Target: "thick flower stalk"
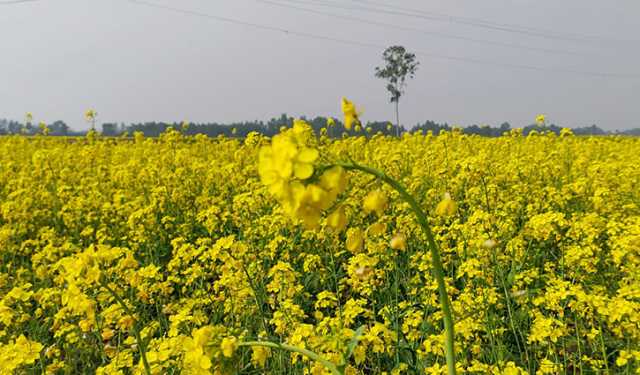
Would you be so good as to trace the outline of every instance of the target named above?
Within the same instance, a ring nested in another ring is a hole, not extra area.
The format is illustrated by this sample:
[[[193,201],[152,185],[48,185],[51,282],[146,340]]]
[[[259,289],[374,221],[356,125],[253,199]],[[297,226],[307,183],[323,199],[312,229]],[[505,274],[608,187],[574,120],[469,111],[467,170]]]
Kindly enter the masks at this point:
[[[320,363],[333,375],[342,375],[343,371],[337,366],[333,363],[324,358],[316,353],[306,349],[286,344],[267,341],[247,341],[238,343],[239,347],[245,346],[252,347],[262,347],[278,349],[300,354],[305,356],[312,360]]]
[[[137,345],[140,356],[145,370],[145,374],[151,375],[151,369],[147,357],[145,344],[141,337],[140,332],[139,322],[134,318],[132,328]],[[126,303],[108,284],[107,280],[100,280],[100,285],[106,289],[115,299],[122,309],[126,312],[129,317],[136,317],[133,313],[129,308]]]
[[[446,284],[444,278],[444,269],[440,255],[439,249],[437,245],[432,231],[428,223],[427,216],[413,196],[409,193],[403,185],[380,170],[357,164],[353,162],[335,164],[347,170],[360,171],[375,176],[398,192],[403,200],[409,204],[426,236],[432,259],[433,267],[433,273],[437,283],[438,287],[441,308],[443,313],[443,320],[445,331],[445,354],[447,363],[448,373],[451,375],[456,373],[455,361],[454,338],[454,323],[451,305],[446,289]],[[372,198],[371,195],[365,201],[365,205],[375,206],[370,202],[381,200]],[[451,210],[451,207],[455,207],[455,203],[451,202],[446,202],[447,210]],[[394,238],[395,246],[400,247],[403,240]]]
[[[319,158],[318,150],[310,146],[310,126],[299,120],[294,123],[294,127],[275,136],[270,146],[263,147],[260,152],[259,169],[262,182],[269,187],[269,191],[279,199],[285,211],[295,219],[301,219],[307,228],[315,228],[320,220],[324,211],[330,207],[338,196],[346,187],[347,179],[345,171],[358,171],[374,176],[394,189],[409,204],[426,236],[431,255],[433,267],[433,274],[437,282],[445,332],[445,353],[449,374],[455,374],[454,325],[451,305],[446,288],[444,269],[433,233],[428,223],[427,216],[415,199],[402,184],[381,171],[352,162],[338,163],[315,170],[313,163]],[[366,213],[375,212],[379,217],[389,203],[384,192],[377,190],[368,194],[363,200],[363,208]],[[332,229],[341,230],[346,226],[346,218],[340,208],[327,217],[327,223]],[[455,201],[447,194],[436,210],[438,215],[452,215],[456,209]],[[347,250],[356,251],[362,247],[362,235],[351,230],[347,235]],[[345,116],[345,125],[358,119],[353,103],[343,99],[343,109]],[[402,235],[394,238],[393,247],[399,249],[406,246],[406,240]]]

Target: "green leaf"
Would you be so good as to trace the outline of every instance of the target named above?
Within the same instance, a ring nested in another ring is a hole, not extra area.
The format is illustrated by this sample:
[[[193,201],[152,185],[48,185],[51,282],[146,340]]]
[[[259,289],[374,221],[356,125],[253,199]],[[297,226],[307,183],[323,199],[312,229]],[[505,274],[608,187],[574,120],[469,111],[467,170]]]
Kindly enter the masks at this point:
[[[355,332],[350,341],[347,347],[347,349],[344,355],[344,361],[346,362],[352,355],[357,345],[361,339],[364,331],[365,326],[363,325],[358,328]]]

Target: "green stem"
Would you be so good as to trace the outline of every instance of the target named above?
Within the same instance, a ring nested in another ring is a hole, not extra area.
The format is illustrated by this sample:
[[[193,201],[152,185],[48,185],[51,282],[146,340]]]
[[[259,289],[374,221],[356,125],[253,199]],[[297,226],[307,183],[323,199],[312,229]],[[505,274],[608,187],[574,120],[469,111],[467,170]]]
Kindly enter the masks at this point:
[[[268,326],[263,307],[263,303],[258,299],[258,290],[257,286],[253,284],[251,275],[249,274],[248,270],[245,265],[244,261],[241,261],[242,268],[247,278],[247,280],[253,292],[254,296],[254,300],[259,312],[260,312],[263,328],[265,332],[268,332]],[[233,260],[238,261],[233,255],[229,249],[227,249],[227,253]]]
[[[134,333],[136,340],[139,352],[147,375],[152,375],[151,370],[148,361],[147,361],[145,348],[143,342],[141,338],[137,320],[132,312],[128,307],[122,298],[111,288],[110,288],[106,282],[100,281],[100,283],[116,300],[120,306],[124,309],[125,313],[129,315],[134,319],[134,323],[132,329]]]
[[[268,341],[247,341],[238,343],[238,347],[245,346],[260,346],[278,349],[281,349],[297,353],[304,355],[313,360],[320,363],[330,370],[332,374],[337,375],[343,375],[343,372],[340,371],[336,365],[317,354],[309,350],[281,343],[276,343]]]
[[[599,325],[600,330],[600,334],[599,336],[600,338],[601,350],[607,374],[610,374],[610,372],[608,364],[608,358],[606,350],[606,348],[604,340],[604,332],[602,322],[599,318],[597,318]]]
[[[435,241],[433,233],[428,223],[427,216],[415,199],[406,189],[403,185],[385,173],[379,170],[365,166],[360,165],[353,162],[347,163],[336,163],[335,165],[340,166],[347,170],[354,170],[363,172],[377,177],[397,191],[400,195],[410,206],[414,212],[418,222],[426,235],[431,254],[433,265],[433,273],[438,285],[440,303],[443,314],[443,322],[445,330],[445,352],[448,371],[449,375],[456,375],[456,367],[454,345],[454,326],[451,305],[446,289],[444,270],[438,247]]]
[[[401,332],[399,318],[400,313],[399,308],[399,272],[398,273],[399,266],[397,256],[395,257],[394,278],[394,295],[395,303],[394,316],[396,336],[396,344],[395,357],[396,361],[395,366],[399,366],[400,362],[400,334]]]

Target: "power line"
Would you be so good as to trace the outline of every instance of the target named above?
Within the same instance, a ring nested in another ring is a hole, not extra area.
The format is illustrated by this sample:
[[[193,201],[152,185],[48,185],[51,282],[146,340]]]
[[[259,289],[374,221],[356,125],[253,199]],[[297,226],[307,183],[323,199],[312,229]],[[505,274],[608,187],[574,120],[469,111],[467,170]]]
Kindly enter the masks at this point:
[[[477,18],[456,16],[448,14],[422,10],[421,9],[409,8],[390,5],[378,1],[366,0],[352,0],[350,1],[361,3],[375,5],[398,10],[403,11],[413,12],[421,14],[428,14],[433,16],[440,17],[442,21],[449,22],[458,22],[467,25],[474,26],[479,24],[514,29],[520,29],[545,34],[565,35],[574,38],[583,38],[588,39],[591,37],[583,36],[578,34],[564,33],[559,33],[555,31],[546,30],[525,26],[501,23],[493,22]]]
[[[442,38],[457,40],[487,45],[524,50],[536,51],[554,54],[558,54],[582,56],[589,56],[592,54],[570,51],[540,47],[533,47],[517,44],[493,41],[462,36],[439,32],[427,31],[427,30],[374,21],[367,19],[320,11],[313,9],[300,7],[293,5],[280,3],[269,0],[255,0],[255,1],[281,7],[293,9],[305,12],[358,22],[365,24],[400,30],[415,32]]]
[[[521,34],[536,37],[577,42],[598,42],[602,43],[611,42],[624,42],[619,40],[609,40],[601,38],[576,34],[563,33],[520,26],[493,22],[472,18],[455,16],[443,13],[429,12],[416,9],[399,7],[369,0],[351,0],[357,2],[373,4],[396,10],[388,10],[361,6],[354,8],[345,8],[344,6],[324,0],[308,0],[320,6],[337,7],[344,9],[354,9],[369,12],[388,14],[416,18],[420,18],[449,23],[454,23],[493,30]],[[625,41],[628,42],[639,42],[637,41]]]
[[[602,42],[613,41],[619,42],[622,40],[615,40],[589,35],[575,33],[561,32],[525,26],[505,23],[500,23],[484,20],[479,18],[456,16],[448,14],[412,8],[402,7],[386,4],[382,2],[370,0],[350,0],[354,2],[369,4],[399,10],[440,17],[442,21],[449,22],[456,22],[471,26],[486,25],[512,29],[516,30],[520,29],[547,35],[549,36],[564,37],[576,39],[582,39],[586,41],[598,41]],[[627,42],[638,42],[636,41],[624,41]]]
[[[39,1],[41,0],[8,0],[6,1],[0,1],[0,5],[10,5],[23,3]]]
[[[142,0],[123,0],[136,4],[161,9],[168,10],[176,13],[221,21],[265,30],[274,31],[296,36],[328,41],[338,42],[338,43],[354,45],[365,47],[381,48],[380,45],[330,37],[310,33],[291,30],[279,27],[254,23],[231,18],[218,16],[196,11],[157,4]]]
[[[640,43],[640,41],[634,40],[625,41],[583,36],[570,36],[570,35],[551,32],[543,32],[535,29],[511,26],[484,21],[471,21],[461,17],[414,10],[400,10],[405,8],[399,8],[395,6],[395,10],[375,8],[359,5],[346,6],[342,4],[324,0],[309,0],[305,1],[295,0],[281,0],[289,2],[308,5],[312,4],[317,6],[334,8],[346,10],[354,10],[373,13],[422,19],[441,22],[462,24],[469,26],[491,30],[518,34],[541,38],[576,42],[591,43],[599,43],[604,46],[608,43],[612,42],[617,43]],[[394,8],[393,6],[383,5],[389,8]]]
[[[383,49],[388,46],[377,44],[347,39],[337,38],[310,33],[292,30],[283,28],[244,21],[232,18],[213,15],[206,13],[163,5],[141,0],[122,0],[132,3],[153,8],[166,10],[186,15],[209,19],[265,30],[279,32],[299,37],[334,42],[342,44],[358,46],[368,48]],[[550,73],[562,73],[589,76],[608,78],[640,78],[640,75],[602,72],[585,71],[561,68],[549,68],[525,65],[505,63],[473,58],[457,56],[436,54],[426,51],[416,50],[417,53],[424,57],[436,59],[485,65]]]

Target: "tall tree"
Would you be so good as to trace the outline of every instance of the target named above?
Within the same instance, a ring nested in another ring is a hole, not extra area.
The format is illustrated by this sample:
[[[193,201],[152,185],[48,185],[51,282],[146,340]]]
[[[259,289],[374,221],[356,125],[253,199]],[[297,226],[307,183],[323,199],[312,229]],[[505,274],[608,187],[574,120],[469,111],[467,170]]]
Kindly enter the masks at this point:
[[[407,52],[403,46],[391,46],[384,51],[382,57],[384,62],[384,66],[375,67],[375,77],[383,79],[388,82],[386,87],[390,94],[390,102],[395,104],[396,122],[397,135],[400,136],[399,101],[404,92],[407,78],[413,78],[417,70],[419,63],[416,59],[415,54]]]

